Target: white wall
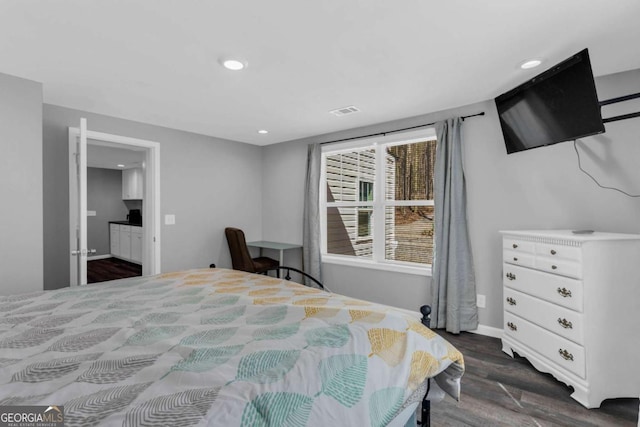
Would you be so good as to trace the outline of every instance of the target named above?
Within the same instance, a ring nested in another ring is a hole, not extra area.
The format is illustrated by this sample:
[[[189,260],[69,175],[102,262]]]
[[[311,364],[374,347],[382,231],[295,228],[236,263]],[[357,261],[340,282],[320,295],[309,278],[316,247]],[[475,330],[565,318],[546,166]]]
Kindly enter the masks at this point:
[[[44,201],[45,289],[53,289],[68,286],[69,277],[68,266],[69,241],[68,234],[68,144],[67,127],[78,127],[80,117],[87,117],[89,130],[155,141],[160,144],[161,190],[161,214],[175,214],[176,225],[161,225],[162,271],[207,267],[212,262],[223,267],[232,267],[223,230],[227,226],[236,226],[244,229],[248,239],[260,239],[262,234],[261,221],[261,188],[262,167],[260,147],[205,136],[51,105],[44,105],[44,176],[45,182]]]
[[[4,208],[0,211],[0,295],[4,295],[43,290],[43,231],[42,214],[43,210],[42,151],[42,84],[0,73],[0,199]]]
[[[303,233],[302,224],[307,147],[305,143],[297,144],[280,144],[264,147],[262,154],[263,173],[262,182],[262,227],[264,240],[275,241],[297,244],[302,244],[302,237]],[[302,267],[302,250],[286,250],[284,254],[284,265],[298,268]],[[265,251],[265,255],[277,259],[278,253]]]
[[[465,120],[463,127],[463,139],[468,196],[468,216],[478,292],[487,296],[487,307],[479,310],[480,324],[498,328],[502,328],[502,288],[501,241],[498,231],[504,229],[551,228],[586,228],[607,231],[640,233],[640,199],[631,199],[616,192],[600,189],[578,169],[576,156],[572,143],[568,142],[507,156],[493,100],[482,103],[370,127],[265,147],[263,154],[263,226],[265,238],[302,242],[302,212],[307,144],[367,134],[425,123],[457,115],[466,115],[484,111],[486,116]],[[583,139],[582,154],[583,166],[606,185],[618,186],[640,195],[640,118],[607,124],[605,134]],[[430,279],[415,276],[325,264],[323,268],[324,281],[333,290],[349,295],[416,310],[423,304],[430,302]],[[640,70],[596,78],[598,94],[601,100],[637,92],[640,87]],[[640,102],[634,101],[602,109],[606,118],[619,112],[640,111]]]

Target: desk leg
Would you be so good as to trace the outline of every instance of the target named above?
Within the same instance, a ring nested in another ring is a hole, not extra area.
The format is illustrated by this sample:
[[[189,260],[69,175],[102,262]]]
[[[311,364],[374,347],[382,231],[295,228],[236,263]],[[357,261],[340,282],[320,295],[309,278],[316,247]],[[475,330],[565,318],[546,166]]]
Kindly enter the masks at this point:
[[[279,253],[280,257],[279,255],[279,260],[280,266],[283,266],[283,256],[284,250],[282,249],[280,249]]]

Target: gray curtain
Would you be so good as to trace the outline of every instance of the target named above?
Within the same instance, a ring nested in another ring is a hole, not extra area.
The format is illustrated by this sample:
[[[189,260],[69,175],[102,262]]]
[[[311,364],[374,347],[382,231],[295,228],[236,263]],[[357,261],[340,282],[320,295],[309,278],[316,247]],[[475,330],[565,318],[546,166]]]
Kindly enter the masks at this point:
[[[465,180],[462,161],[461,132],[461,118],[455,118],[436,123],[437,142],[434,183],[435,189],[434,201],[435,207],[435,252],[433,264],[432,293],[432,326],[436,328],[446,328],[447,332],[457,333],[478,328],[478,320],[474,271],[467,226]]]
[[[320,186],[321,160],[321,144],[312,144],[308,146],[307,168],[305,190],[304,208],[303,229],[303,270],[321,282],[322,282],[321,273],[320,224],[319,198]],[[313,282],[307,281],[307,286],[314,286]]]

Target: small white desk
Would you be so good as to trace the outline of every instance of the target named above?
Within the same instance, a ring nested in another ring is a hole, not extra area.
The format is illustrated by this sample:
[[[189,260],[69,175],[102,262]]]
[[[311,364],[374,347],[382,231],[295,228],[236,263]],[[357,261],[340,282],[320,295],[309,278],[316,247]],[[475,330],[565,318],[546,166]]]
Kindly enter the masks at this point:
[[[256,247],[260,248],[260,255],[262,256],[263,249],[271,249],[279,251],[279,262],[281,267],[283,264],[283,255],[285,250],[300,248],[302,247],[302,245],[277,242],[267,241],[256,241],[252,242],[247,242],[247,246]]]

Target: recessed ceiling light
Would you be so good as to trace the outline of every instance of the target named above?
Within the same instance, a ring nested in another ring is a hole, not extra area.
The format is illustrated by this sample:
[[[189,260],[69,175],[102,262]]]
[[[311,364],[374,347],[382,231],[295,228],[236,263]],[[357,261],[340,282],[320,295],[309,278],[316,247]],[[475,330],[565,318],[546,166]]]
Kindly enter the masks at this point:
[[[262,130],[258,130],[258,133],[261,134],[268,134],[268,130],[260,129]]]
[[[520,64],[520,68],[523,69],[529,69],[537,67],[542,63],[542,59],[532,59],[524,62]]]
[[[124,164],[117,164],[117,167],[122,168],[126,167],[125,166]]]
[[[246,63],[240,60],[236,59],[223,59],[222,61],[222,65],[226,68],[233,71],[238,71],[243,69],[246,67]]]

